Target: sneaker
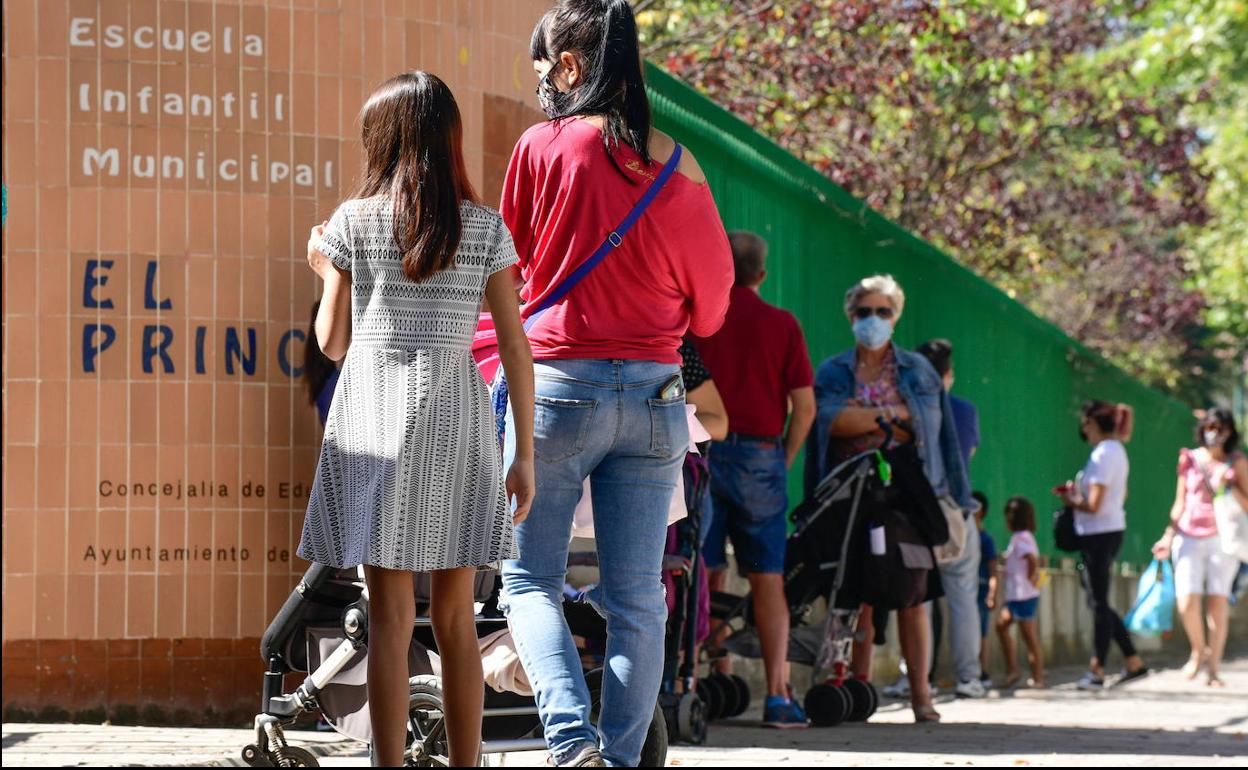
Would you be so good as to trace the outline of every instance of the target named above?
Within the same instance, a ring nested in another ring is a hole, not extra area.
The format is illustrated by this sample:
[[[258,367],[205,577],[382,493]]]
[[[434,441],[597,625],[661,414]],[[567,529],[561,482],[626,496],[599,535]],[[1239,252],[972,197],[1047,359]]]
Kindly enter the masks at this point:
[[[606,767],[605,763],[601,755],[600,749],[596,746],[586,744],[576,753],[572,755],[565,761],[561,763],[554,763],[552,759],[548,755],[548,763],[560,767]]]
[[[896,682],[881,689],[881,693],[886,697],[898,699],[907,699],[910,695],[910,685],[908,677],[902,676]]]
[[[993,688],[993,681],[991,677],[985,674],[980,676],[979,682],[986,692]]]
[[[1132,681],[1143,678],[1149,675],[1150,671],[1145,665],[1133,672],[1124,671],[1115,683],[1115,686],[1123,685]]]
[[[782,696],[769,696],[765,699],[763,726],[781,729],[797,729],[809,727],[809,723],[803,709],[794,701]]]
[[[983,684],[978,680],[973,679],[956,683],[955,694],[957,698],[983,698],[988,694]]]
[[[1087,671],[1076,685],[1078,690],[1097,692],[1104,690],[1104,679],[1095,675],[1092,671]]]

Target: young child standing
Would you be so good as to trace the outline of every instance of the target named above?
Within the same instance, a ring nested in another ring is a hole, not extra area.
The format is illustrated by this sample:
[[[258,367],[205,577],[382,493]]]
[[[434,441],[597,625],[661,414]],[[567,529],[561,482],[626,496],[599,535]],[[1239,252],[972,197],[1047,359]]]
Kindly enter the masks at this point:
[[[984,519],[989,509],[988,501],[984,493],[977,491],[971,494],[980,504],[980,508],[974,515],[979,534],[981,550],[979,570],[979,581],[977,601],[980,619],[981,640],[980,663],[981,668],[980,681],[986,690],[992,688],[992,681],[988,674],[990,645],[989,631],[991,611],[996,607],[999,591],[999,575],[998,552],[994,539],[984,527]]]
[[[432,573],[431,616],[441,659],[451,764],[459,767],[478,764],[484,687],[473,613],[473,585],[476,568],[517,556],[512,525],[526,516],[534,494],[532,354],[520,320],[512,273],[517,258],[511,236],[498,213],[479,204],[463,163],[461,115],[450,89],[433,74],[411,71],[388,80],[371,95],[361,114],[366,173],[360,186],[326,224],[314,228],[308,244],[308,263],[326,284],[314,327],[322,349],[331,360],[346,358],[330,409],[298,554],[303,558],[341,568],[363,565],[369,594],[368,692],[375,756],[380,766],[402,766],[409,705],[407,656],[414,622],[413,571]],[[471,357],[470,346],[484,298],[492,309],[515,416],[516,456],[505,479],[488,389]],[[516,498],[515,514],[509,512],[508,496]]]
[[[1005,509],[1006,524],[1012,533],[1005,557],[1006,606],[1000,614],[996,625],[1006,660],[1007,672],[1005,687],[1012,687],[1021,677],[1017,660],[1015,642],[1009,630],[1014,621],[1018,621],[1027,650],[1032,673],[1029,686],[1036,689],[1045,687],[1043,651],[1040,644],[1036,615],[1040,594],[1039,584],[1040,574],[1038,546],[1034,536],[1035,514],[1033,505],[1025,497],[1015,496],[1007,502]]]

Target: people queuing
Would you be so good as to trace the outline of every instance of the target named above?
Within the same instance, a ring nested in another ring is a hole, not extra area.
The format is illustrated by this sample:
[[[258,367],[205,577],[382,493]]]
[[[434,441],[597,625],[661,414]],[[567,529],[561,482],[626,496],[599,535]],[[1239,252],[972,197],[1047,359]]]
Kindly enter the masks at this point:
[[[961,554],[955,559],[939,563],[939,569],[949,613],[949,638],[956,678],[955,692],[960,698],[979,698],[987,694],[982,682],[980,616],[978,603],[980,575],[981,543],[978,527],[971,526],[968,512]],[[952,420],[963,471],[968,480],[970,462],[980,443],[977,409],[970,402],[952,395],[954,379],[953,346],[948,340],[935,339],[921,344],[916,351],[930,362],[940,377],[944,392],[949,398],[949,412],[944,418]],[[933,650],[937,649],[936,638],[938,632],[933,632]]]
[[[1093,448],[1085,467],[1065,492],[1064,502],[1074,510],[1075,528],[1080,544],[1080,576],[1094,620],[1094,648],[1088,671],[1078,683],[1079,689],[1097,691],[1105,687],[1105,668],[1111,640],[1116,643],[1125,659],[1124,681],[1146,676],[1148,672],[1120,616],[1109,604],[1111,568],[1122,544],[1126,527],[1126,502],[1129,468],[1129,461],[1125,446],[1132,433],[1133,412],[1128,405],[1092,400],[1085,403],[1080,411],[1079,436]]]
[[[848,289],[843,308],[857,346],[823,362],[816,373],[817,416],[814,466],[820,474],[839,461],[888,442],[915,442],[930,487],[969,515],[977,509],[968,483],[947,394],[934,367],[923,356],[900,348],[891,339],[904,310],[906,294],[891,276],[879,275],[866,278]],[[933,705],[928,679],[931,641],[927,616],[921,604],[897,611],[899,634],[910,687],[910,698],[916,722],[938,721],[940,716]],[[853,670],[857,675],[869,674],[872,644],[863,640],[854,644]],[[865,604],[858,621],[863,632],[874,627],[874,608]],[[937,600],[943,592],[935,569],[925,601]],[[976,612],[974,599],[978,561],[971,566],[971,612]],[[974,682],[978,685],[978,638],[973,629],[974,643]],[[979,537],[972,533],[968,540],[978,555]],[[892,424],[887,438],[879,421]]]
[[[538,98],[549,119],[527,130],[514,148],[503,185],[501,212],[515,239],[524,285],[522,291],[537,385],[537,494],[531,517],[516,528],[520,557],[504,562],[501,604],[509,616],[523,666],[533,684],[548,746],[556,765],[637,765],[653,714],[663,667],[666,608],[660,575],[671,500],[690,441],[678,350],[686,332],[710,336],[723,324],[733,272],[731,250],[708,186],[694,156],[652,125],[634,16],[626,0],[560,0],[536,24],[529,53],[538,82]],[[560,604],[574,513],[585,479],[590,477],[600,580],[591,598],[606,618],[608,639],[597,728],[591,720],[592,699]]]
[[[477,649],[473,586],[477,568],[517,555],[511,525],[526,518],[534,493],[532,355],[522,327],[511,273],[517,259],[511,236],[498,213],[479,204],[463,164],[461,115],[450,89],[433,74],[411,71],[388,80],[371,95],[360,114],[366,170],[358,190],[308,240],[308,263],[325,284],[315,323],[316,338],[325,357],[345,361],[332,399],[298,553],[302,558],[339,568],[362,566],[369,594],[368,692],[376,761],[385,766],[402,765],[409,713],[408,652],[415,615],[412,572],[432,573],[432,621],[441,656],[451,763],[475,766],[480,745],[483,692],[482,664]],[[489,394],[469,353],[478,309],[487,299],[499,331],[502,366],[511,373],[516,450],[506,476],[494,435]]]
[[[1005,605],[998,617],[997,626],[1006,665],[1005,688],[1013,687],[1021,678],[1011,626],[1017,623],[1026,645],[1031,674],[1028,686],[1035,689],[1045,688],[1044,655],[1039,636],[1037,614],[1041,594],[1040,551],[1034,535],[1036,524],[1035,508],[1025,497],[1014,497],[1007,502],[1004,512],[1007,525],[1012,534],[1005,555]]]
[[[974,516],[980,539],[980,558],[977,603],[979,611],[981,644],[980,651],[980,683],[986,690],[992,687],[993,682],[989,672],[990,656],[989,631],[991,614],[997,605],[999,578],[998,550],[994,539],[985,527],[984,522],[989,510],[988,499],[981,491],[972,493],[981,506]]]
[[[727,543],[750,586],[768,684],[762,722],[769,727],[805,727],[808,719],[792,694],[787,659],[790,619],[784,588],[789,472],[813,427],[807,461],[817,474],[866,450],[912,444],[931,490],[962,522],[950,557],[931,570],[924,601],[947,597],[957,695],[980,698],[987,684],[989,614],[1005,600],[997,623],[1010,687],[1021,678],[1011,629],[1017,623],[1027,648],[1033,687],[1046,685],[1036,619],[1042,575],[1034,506],[1016,496],[1004,508],[1011,535],[999,581],[996,546],[982,527],[988,501],[972,496],[967,469],[980,441],[976,407],[953,396],[952,344],[935,339],[910,352],[893,341],[907,298],[891,275],[865,277],[846,292],[843,309],[857,344],[813,369],[797,318],[761,299],[768,244],[753,232],[726,233],[694,155],[652,125],[633,13],[626,0],[560,0],[536,23],[529,52],[546,120],[525,131],[510,158],[498,212],[481,203],[466,175],[459,108],[445,83],[425,71],[399,74],[373,92],[360,115],[366,172],[357,190],[309,237],[307,262],[325,285],[310,335],[304,376],[326,428],[298,554],[336,568],[363,567],[369,599],[368,691],[377,763],[402,765],[408,712],[407,654],[414,614],[411,573],[432,572],[432,621],[441,657],[450,761],[475,765],[481,737],[482,676],[474,623],[473,580],[478,568],[502,564],[500,607],[507,615],[556,766],[637,765],[658,696],[667,611],[660,577],[672,498],[690,442],[686,402],[710,433],[711,507],[702,535],[716,588],[726,580]],[[1220,551],[1212,499],[1227,493],[1248,507],[1248,466],[1230,413],[1214,409],[1199,423],[1197,449],[1181,451],[1171,524],[1153,551],[1175,562],[1183,621],[1191,644],[1190,677],[1205,666],[1215,687],[1227,633],[1227,596],[1239,564]],[[1075,512],[1084,587],[1095,618],[1093,655],[1080,689],[1102,689],[1111,639],[1125,656],[1124,682],[1149,673],[1108,598],[1111,565],[1123,542],[1131,411],[1123,405],[1090,400],[1080,412],[1080,433],[1092,447],[1091,457],[1063,499]],[[562,606],[573,514],[589,478],[601,580],[585,597],[606,620],[607,640],[600,704],[591,696]],[[928,680],[933,640],[922,600],[896,612],[914,721],[939,722]],[[488,310],[503,368],[490,389],[470,355],[478,312]],[[862,605],[851,673],[867,679],[886,613]]]
[[[702,357],[717,376],[731,431],[711,451],[712,516],[707,539],[706,560],[712,572],[711,589],[723,590],[728,564],[725,543],[732,542],[738,570],[748,578],[768,683],[762,724],[776,728],[806,727],[807,718],[800,704],[792,698],[787,658],[790,622],[783,581],[788,524],[787,474],[806,439],[815,416],[812,367],[801,327],[793,314],[768,304],[757,293],[766,278],[767,243],[757,234],[739,231],[730,234],[735,278],[726,320],[718,333],[695,341]]]

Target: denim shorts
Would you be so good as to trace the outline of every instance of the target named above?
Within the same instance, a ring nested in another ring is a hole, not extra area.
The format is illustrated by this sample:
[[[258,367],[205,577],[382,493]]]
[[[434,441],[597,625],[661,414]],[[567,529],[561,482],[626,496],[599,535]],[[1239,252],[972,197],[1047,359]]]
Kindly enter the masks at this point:
[[[725,542],[731,539],[740,573],[780,574],[784,571],[788,526],[787,471],[783,445],[778,441],[758,440],[731,435],[726,441],[715,443],[710,453],[712,510],[703,556],[709,569],[719,569],[727,566]]]
[[[1023,621],[1027,621],[1034,620],[1036,615],[1039,601],[1039,597],[1035,597],[1030,599],[1017,601],[1011,601],[1007,602],[1007,607],[1011,614],[1014,620]]]

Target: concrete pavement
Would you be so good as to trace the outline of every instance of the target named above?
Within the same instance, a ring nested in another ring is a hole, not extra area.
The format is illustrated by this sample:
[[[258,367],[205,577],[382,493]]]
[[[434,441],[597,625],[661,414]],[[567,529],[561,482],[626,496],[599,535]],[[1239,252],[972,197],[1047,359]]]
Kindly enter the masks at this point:
[[[707,746],[673,746],[668,762],[674,766],[1035,765],[1047,766],[1160,766],[1186,764],[1248,767],[1248,658],[1241,657],[1225,666],[1226,689],[1216,690],[1185,680],[1177,670],[1166,670],[1128,686],[1093,695],[1073,689],[1078,669],[1050,671],[1051,690],[995,692],[988,699],[973,701],[939,697],[942,725],[914,726],[909,709],[887,701],[869,724],[781,732],[756,728],[758,716],[714,725]],[[3,766],[237,765],[239,749],[252,738],[249,731],[71,725],[4,724],[3,729]],[[336,734],[298,731],[289,734],[292,744],[314,749],[325,767],[364,767],[368,764],[366,747],[339,738]],[[543,752],[492,757],[493,766],[539,766],[545,761]]]

